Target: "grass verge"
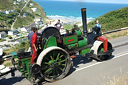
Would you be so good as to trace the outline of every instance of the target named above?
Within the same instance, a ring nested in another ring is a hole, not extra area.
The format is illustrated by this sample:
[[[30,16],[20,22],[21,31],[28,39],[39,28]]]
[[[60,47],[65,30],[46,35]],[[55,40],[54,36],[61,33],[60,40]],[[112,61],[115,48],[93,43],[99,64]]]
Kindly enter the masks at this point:
[[[122,75],[119,77],[115,76],[117,77],[113,77],[113,79],[103,85],[128,85],[128,75]]]

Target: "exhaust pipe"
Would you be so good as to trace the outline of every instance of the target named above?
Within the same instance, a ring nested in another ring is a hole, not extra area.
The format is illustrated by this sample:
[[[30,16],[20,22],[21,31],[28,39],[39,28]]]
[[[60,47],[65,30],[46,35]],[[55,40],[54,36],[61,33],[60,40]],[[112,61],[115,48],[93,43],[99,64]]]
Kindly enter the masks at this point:
[[[82,19],[83,25],[83,31],[84,35],[87,35],[88,31],[87,30],[87,25],[86,12],[86,8],[81,8]]]

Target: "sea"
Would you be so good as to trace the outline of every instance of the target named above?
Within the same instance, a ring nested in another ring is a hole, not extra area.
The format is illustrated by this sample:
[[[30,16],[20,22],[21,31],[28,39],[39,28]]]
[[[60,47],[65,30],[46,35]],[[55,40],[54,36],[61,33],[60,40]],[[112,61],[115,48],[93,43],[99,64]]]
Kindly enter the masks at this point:
[[[82,2],[78,2],[62,1],[54,1],[50,0],[52,1],[44,0],[32,0],[34,1],[41,5],[44,9],[46,13],[47,17],[51,18],[52,19],[65,19],[77,21],[81,21],[81,8],[86,8],[87,10],[87,17],[88,21],[90,21],[94,19],[107,13],[108,12],[115,10],[117,10],[124,7],[128,7],[128,4],[123,4],[107,3],[98,3]]]

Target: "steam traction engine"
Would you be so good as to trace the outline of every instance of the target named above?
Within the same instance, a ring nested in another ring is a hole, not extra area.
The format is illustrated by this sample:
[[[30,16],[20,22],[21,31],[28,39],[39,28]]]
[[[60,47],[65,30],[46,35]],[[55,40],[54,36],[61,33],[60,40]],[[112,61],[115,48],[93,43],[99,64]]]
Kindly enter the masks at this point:
[[[82,8],[84,9],[81,9],[82,14],[83,26],[83,34],[80,30],[76,30],[73,32],[62,35],[60,35],[60,33],[57,29],[53,27],[49,27],[43,30],[41,39],[39,45],[40,45],[38,55],[36,60],[36,64],[31,65],[30,62],[31,56],[28,55],[30,54],[26,52],[24,53],[18,53],[12,52],[13,58],[12,57],[12,62],[17,69],[29,80],[34,83],[41,80],[41,78],[43,78],[47,81],[52,82],[61,79],[66,76],[66,75],[69,71],[71,66],[71,57],[69,56],[75,55],[76,52],[79,52],[80,55],[87,55],[99,61],[107,60],[111,55],[112,53],[112,47],[111,43],[107,42],[107,51],[104,51],[104,45],[102,41],[98,40],[97,39],[98,35],[94,34],[94,32],[89,33],[87,32],[86,15],[86,8]],[[15,62],[15,58],[18,58],[17,62],[16,60]]]

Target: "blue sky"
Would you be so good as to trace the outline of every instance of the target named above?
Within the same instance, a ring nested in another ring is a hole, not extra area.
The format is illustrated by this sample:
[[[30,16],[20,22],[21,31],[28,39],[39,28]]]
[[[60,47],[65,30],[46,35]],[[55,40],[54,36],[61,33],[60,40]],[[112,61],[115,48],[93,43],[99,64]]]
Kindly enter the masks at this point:
[[[120,4],[124,3],[122,4],[128,4],[128,0],[53,0],[55,1],[71,1],[84,2],[91,2],[104,3],[122,3]],[[51,1],[52,1],[52,0],[51,0]]]

